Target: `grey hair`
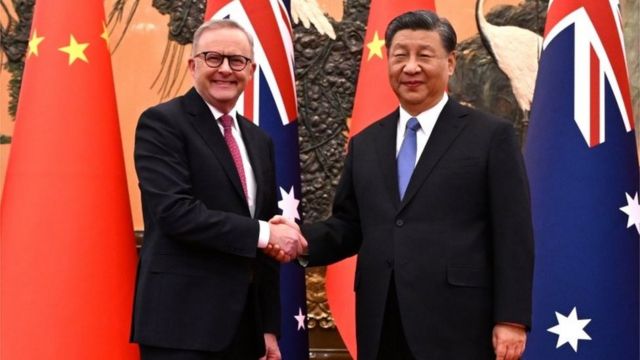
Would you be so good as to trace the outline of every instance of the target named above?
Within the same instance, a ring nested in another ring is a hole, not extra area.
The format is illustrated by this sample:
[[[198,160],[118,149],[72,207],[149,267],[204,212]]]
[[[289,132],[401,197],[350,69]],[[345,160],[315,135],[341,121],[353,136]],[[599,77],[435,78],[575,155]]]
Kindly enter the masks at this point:
[[[456,46],[457,40],[456,32],[448,20],[440,17],[435,12],[424,10],[406,12],[394,18],[387,27],[385,34],[385,43],[388,50],[391,46],[392,41],[395,35],[398,31],[410,29],[411,30],[419,30],[436,31],[439,35],[443,46],[448,53],[454,52]]]
[[[229,19],[212,19],[204,22],[195,32],[193,38],[191,55],[196,56],[196,48],[199,40],[202,34],[206,31],[218,29],[228,28],[233,29],[237,29],[243,32],[246,36],[249,42],[251,51],[251,57],[252,59],[254,54],[253,51],[254,43],[252,35],[243,27],[237,22],[233,20]]]

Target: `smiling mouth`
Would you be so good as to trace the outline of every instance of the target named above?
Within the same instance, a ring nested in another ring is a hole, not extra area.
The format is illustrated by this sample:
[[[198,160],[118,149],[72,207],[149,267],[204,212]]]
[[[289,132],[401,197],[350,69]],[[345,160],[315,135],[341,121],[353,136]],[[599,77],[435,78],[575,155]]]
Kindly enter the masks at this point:
[[[418,81],[404,81],[406,82],[402,82],[402,85],[412,88],[412,87],[416,87],[422,84],[422,82]]]
[[[213,80],[212,82],[217,85],[220,85],[227,86],[233,85],[237,82],[233,81],[217,80]]]

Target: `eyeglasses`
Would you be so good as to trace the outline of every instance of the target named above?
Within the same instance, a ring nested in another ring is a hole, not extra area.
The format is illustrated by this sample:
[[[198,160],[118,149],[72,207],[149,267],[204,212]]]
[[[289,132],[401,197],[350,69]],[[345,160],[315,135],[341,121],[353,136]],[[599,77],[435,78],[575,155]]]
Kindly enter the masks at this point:
[[[213,51],[207,51],[196,54],[194,57],[202,56],[204,60],[205,64],[211,68],[217,68],[221,66],[225,58],[228,60],[228,64],[230,68],[234,71],[241,71],[245,69],[248,63],[252,61],[250,58],[240,55],[224,55],[220,53]]]

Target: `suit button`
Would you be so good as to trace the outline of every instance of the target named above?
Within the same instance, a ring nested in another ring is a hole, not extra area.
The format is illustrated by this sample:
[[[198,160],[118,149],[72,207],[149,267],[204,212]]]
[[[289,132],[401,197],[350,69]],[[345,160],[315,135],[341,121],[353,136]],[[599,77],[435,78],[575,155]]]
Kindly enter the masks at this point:
[[[402,227],[404,225],[404,221],[401,219],[397,219],[395,224],[397,225],[395,226]]]
[[[393,268],[394,263],[393,259],[387,259],[386,262],[389,268]]]

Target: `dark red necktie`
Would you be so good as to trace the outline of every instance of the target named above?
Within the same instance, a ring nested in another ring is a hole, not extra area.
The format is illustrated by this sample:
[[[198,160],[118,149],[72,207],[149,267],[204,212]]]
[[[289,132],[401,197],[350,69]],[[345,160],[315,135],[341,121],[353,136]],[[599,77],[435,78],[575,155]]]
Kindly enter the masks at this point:
[[[245,196],[247,199],[247,187],[245,174],[242,159],[239,148],[234,137],[233,138],[232,132],[233,118],[229,114],[225,114],[218,118],[223,127],[224,131],[224,138],[232,156],[234,163],[240,179]]]

